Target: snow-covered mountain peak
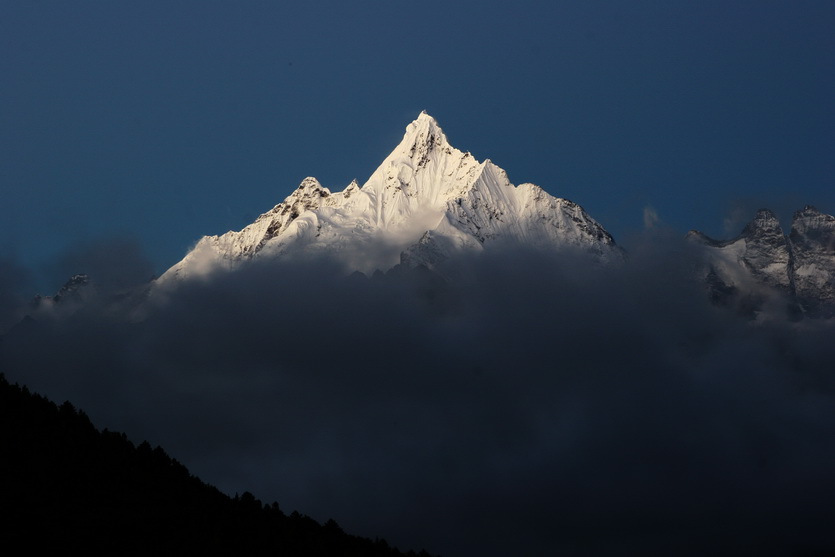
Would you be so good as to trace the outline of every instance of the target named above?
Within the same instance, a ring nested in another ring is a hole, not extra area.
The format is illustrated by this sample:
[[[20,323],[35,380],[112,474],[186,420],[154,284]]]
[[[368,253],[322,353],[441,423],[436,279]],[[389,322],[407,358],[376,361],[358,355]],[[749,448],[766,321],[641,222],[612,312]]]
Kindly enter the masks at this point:
[[[425,167],[431,159],[444,155],[453,155],[456,150],[452,149],[443,131],[434,118],[424,111],[418,117],[406,127],[404,136],[400,143],[388,157],[382,162],[381,167],[389,165],[407,165],[413,170]]]
[[[386,270],[401,262],[432,267],[462,250],[479,250],[495,242],[517,242],[539,247],[580,247],[604,259],[623,257],[611,236],[576,204],[552,196],[533,184],[513,185],[504,170],[488,159],[481,163],[470,154],[452,147],[437,121],[425,111],[406,127],[402,140],[361,187],[354,180],[342,191],[331,192],[312,177],[305,178],[287,198],[241,231],[204,237],[186,257],[161,277],[160,281],[206,273],[217,267],[234,267],[240,260],[257,257],[307,256],[325,252],[343,261],[348,268],[370,273],[377,269]]]
[[[425,128],[432,132],[436,132],[445,139],[446,139],[436,119],[430,115],[424,110],[419,114],[417,118],[406,127],[406,136],[423,128]]]
[[[446,143],[447,139],[443,131],[435,118],[430,115],[424,110],[417,118],[406,127],[403,141],[411,143],[424,142],[432,138],[436,139],[438,143]]]

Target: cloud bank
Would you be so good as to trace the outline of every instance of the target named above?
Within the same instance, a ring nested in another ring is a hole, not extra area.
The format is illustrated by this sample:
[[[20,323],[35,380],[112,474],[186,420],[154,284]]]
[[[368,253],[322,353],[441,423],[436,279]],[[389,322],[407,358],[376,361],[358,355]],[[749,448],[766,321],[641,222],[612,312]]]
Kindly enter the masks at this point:
[[[230,493],[246,491],[322,520],[333,517],[348,532],[386,538],[395,545],[449,555],[782,554],[835,548],[828,519],[835,515],[835,365],[832,323],[824,320],[793,321],[779,315],[756,322],[710,304],[693,271],[700,263],[687,245],[655,231],[635,244],[623,266],[601,267],[579,254],[512,250],[463,259],[455,264],[453,282],[425,272],[346,277],[339,265],[328,260],[254,263],[235,272],[219,272],[140,302],[83,304],[24,322],[3,336],[0,363],[7,376],[57,400],[70,399],[96,423],[160,445],[204,480]],[[21,311],[3,297],[4,318]],[[139,261],[120,269],[146,269]],[[18,276],[4,267],[0,277]]]

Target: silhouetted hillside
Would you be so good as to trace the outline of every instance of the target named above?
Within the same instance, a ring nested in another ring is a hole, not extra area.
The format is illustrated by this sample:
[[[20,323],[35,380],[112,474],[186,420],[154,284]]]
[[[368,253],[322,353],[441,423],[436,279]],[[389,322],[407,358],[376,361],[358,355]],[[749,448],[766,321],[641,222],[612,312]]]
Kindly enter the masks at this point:
[[[48,550],[75,551],[90,555],[212,554],[216,555],[349,556],[395,556],[404,554],[381,540],[374,541],[345,534],[333,520],[323,525],[296,512],[286,516],[275,503],[265,506],[249,492],[232,498],[189,474],[188,470],[159,447],[153,449],[146,441],[136,447],[124,434],[96,429],[85,414],[66,402],[59,406],[22,386],[12,385],[0,373],[0,501],[3,517],[0,528],[5,546],[25,548],[20,551]]]

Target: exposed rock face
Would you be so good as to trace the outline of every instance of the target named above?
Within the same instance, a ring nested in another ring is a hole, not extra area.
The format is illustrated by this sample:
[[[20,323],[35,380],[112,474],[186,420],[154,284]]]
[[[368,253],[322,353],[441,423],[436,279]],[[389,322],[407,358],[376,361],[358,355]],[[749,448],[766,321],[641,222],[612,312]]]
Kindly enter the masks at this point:
[[[793,280],[796,294],[803,300],[817,300],[830,302],[835,300],[835,217],[823,214],[810,205],[795,213],[789,237],[789,243],[793,257]]]
[[[90,290],[94,288],[88,275],[84,274],[75,274],[52,296],[36,296],[32,302],[33,308],[39,308],[50,307],[60,303],[67,305],[74,303],[83,303],[90,294]]]
[[[705,246],[708,264],[706,278],[712,298],[727,300],[732,294],[745,296],[756,305],[775,293],[786,296],[802,310],[819,309],[835,301],[835,217],[823,214],[813,207],[808,206],[794,214],[790,235],[786,236],[773,212],[762,208],[737,238],[725,242],[712,239],[697,231],[691,231],[687,237]]]

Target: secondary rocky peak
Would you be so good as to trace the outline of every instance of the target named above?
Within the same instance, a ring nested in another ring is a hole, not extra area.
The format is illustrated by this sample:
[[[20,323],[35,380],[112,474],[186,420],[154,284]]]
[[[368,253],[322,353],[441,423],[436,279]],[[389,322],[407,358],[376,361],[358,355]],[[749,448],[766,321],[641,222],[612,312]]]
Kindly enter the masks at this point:
[[[768,209],[759,209],[751,221],[747,223],[740,234],[731,240],[723,241],[712,238],[697,230],[690,230],[687,234],[687,239],[715,248],[723,248],[743,242],[749,248],[757,244],[785,245],[786,241],[781,225],[775,213]]]
[[[65,298],[79,298],[79,292],[90,284],[90,277],[86,274],[76,274],[71,277],[59,290],[53,297],[53,300],[57,302]]]
[[[835,217],[824,214],[811,205],[807,205],[806,207],[794,213],[790,237],[793,242],[802,242],[806,244],[814,245],[818,248],[835,252]]]
[[[782,229],[775,213],[768,209],[759,209],[753,219],[748,223],[744,229],[742,235],[746,237],[765,234],[775,234],[782,235]]]
[[[747,224],[740,237],[745,239],[750,256],[760,259],[764,256],[768,258],[772,255],[765,252],[770,251],[780,252],[780,262],[785,258],[788,262],[788,250],[787,241],[777,216],[771,211],[767,209],[760,209],[756,214],[753,220]]]
[[[767,209],[760,209],[737,237],[728,241],[715,240],[697,231],[691,231],[687,238],[702,244],[707,249],[705,253],[707,257],[705,273],[706,283],[713,299],[727,299],[730,292],[750,292],[762,284],[790,294],[793,288],[791,272],[791,252],[785,235],[775,214]]]
[[[775,214],[768,209],[761,209],[737,238],[724,242],[713,240],[699,233],[692,232],[687,237],[695,239],[708,247],[709,277],[708,284],[726,289],[736,289],[741,293],[750,293],[759,285],[774,287],[795,300],[800,308],[808,310],[835,298],[835,217],[823,214],[810,204],[795,213],[790,234],[786,236]]]
[[[320,190],[324,189],[316,178],[308,176],[300,184],[297,189],[298,190],[306,191],[313,190]]]
[[[269,232],[271,238],[281,228],[305,211],[321,206],[323,199],[331,196],[330,191],[322,186],[315,177],[306,177],[300,184],[283,202],[278,204],[270,211],[259,216],[256,222],[267,220],[275,220]]]
[[[822,214],[815,206],[811,205],[806,205],[801,209],[794,213],[794,218],[811,217],[822,215]]]
[[[59,303],[65,307],[74,302],[83,302],[86,296],[90,294],[89,290],[94,286],[87,274],[76,274],[63,284],[59,290],[52,296],[45,296],[37,295],[33,301],[33,307],[37,309],[52,307]]]
[[[830,301],[835,300],[835,217],[822,213],[812,206],[808,205],[794,214],[789,240],[794,260],[794,274],[796,290],[802,301],[811,306],[819,300]]]
[[[318,197],[322,198],[330,196],[330,191],[321,185],[317,179],[313,177],[306,177],[300,184],[290,197],[303,198],[313,198]]]
[[[342,194],[345,199],[348,199],[358,191],[359,191],[360,187],[356,179],[355,179],[343,190]]]

